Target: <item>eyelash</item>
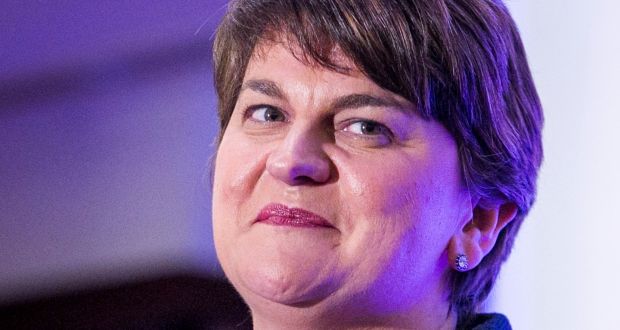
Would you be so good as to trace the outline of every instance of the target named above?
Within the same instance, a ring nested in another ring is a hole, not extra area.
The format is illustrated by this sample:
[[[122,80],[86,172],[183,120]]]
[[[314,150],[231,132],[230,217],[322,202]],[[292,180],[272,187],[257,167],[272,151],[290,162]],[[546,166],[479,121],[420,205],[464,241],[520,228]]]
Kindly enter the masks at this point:
[[[380,135],[385,136],[391,143],[394,139],[394,134],[387,126],[376,121],[362,118],[353,118],[341,123],[337,129],[339,131],[354,135],[356,138],[369,139],[376,139]],[[259,104],[248,107],[244,112],[244,120],[249,120],[260,123],[266,123],[287,122],[288,120],[286,112],[277,107],[265,104]],[[258,120],[253,118],[253,116],[259,109],[273,110],[277,111],[283,118],[283,120],[275,120],[271,121],[267,120]],[[379,130],[379,133],[375,134],[365,134],[353,133],[350,127],[355,124],[365,124],[375,125],[375,128]]]
[[[274,121],[266,121],[268,120],[263,121],[252,118],[254,114],[257,110],[264,109],[270,110],[268,109],[275,110],[278,112],[282,115],[284,119],[283,121],[287,121],[287,115],[285,112],[278,108],[270,105],[264,104],[257,104],[259,105],[254,105],[249,107],[245,110],[243,116],[245,121],[246,120],[251,120],[257,122],[276,122]]]
[[[352,132],[351,126],[355,124],[369,124],[374,126],[373,128],[378,130],[378,133],[375,134],[371,133],[367,134],[351,133],[357,135],[364,137],[370,137],[382,134],[392,140],[394,136],[391,130],[387,126],[376,121],[367,119],[355,118],[356,119],[351,119],[345,122],[340,126],[344,127],[341,130],[345,132]],[[365,128],[361,127],[359,128],[362,130]]]

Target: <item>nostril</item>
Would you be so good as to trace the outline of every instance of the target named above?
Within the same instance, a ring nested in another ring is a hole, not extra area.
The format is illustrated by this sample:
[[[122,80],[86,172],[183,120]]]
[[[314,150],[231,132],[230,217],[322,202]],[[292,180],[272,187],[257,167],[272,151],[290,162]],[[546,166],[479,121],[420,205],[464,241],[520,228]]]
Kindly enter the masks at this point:
[[[290,185],[312,185],[326,183],[330,177],[330,162],[328,157],[318,148],[310,148],[311,145],[299,143],[294,147],[280,148],[271,154],[267,161],[267,170],[273,177]]]
[[[313,184],[320,183],[325,181],[329,175],[326,171],[325,167],[317,161],[307,161],[302,164],[298,164],[290,167],[289,172],[289,180],[294,184]]]
[[[302,175],[304,176],[298,176],[292,179],[297,184],[308,184],[315,183],[315,180],[308,176]]]

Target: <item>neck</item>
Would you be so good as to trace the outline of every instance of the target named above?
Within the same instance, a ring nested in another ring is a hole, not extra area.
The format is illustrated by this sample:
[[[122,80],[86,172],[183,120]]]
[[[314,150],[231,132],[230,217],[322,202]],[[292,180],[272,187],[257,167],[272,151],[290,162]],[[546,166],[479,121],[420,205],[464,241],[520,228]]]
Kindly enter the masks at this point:
[[[434,306],[430,304],[420,304],[418,308],[413,308],[405,313],[397,313],[389,315],[377,315],[370,310],[362,311],[321,311],[320,306],[300,307],[295,307],[273,304],[271,308],[258,310],[252,309],[253,326],[255,330],[301,329],[299,330],[323,329],[414,329],[424,330],[428,329],[451,330],[456,328],[457,316],[454,310],[450,311],[447,302],[441,306]]]
[[[429,276],[429,281],[422,281],[425,285],[413,287],[400,287],[387,284],[384,280],[377,281],[376,287],[351,294],[336,291],[320,300],[302,305],[289,305],[281,303],[250,293],[243,295],[251,309],[254,329],[258,330],[299,329],[303,330],[318,329],[428,329],[451,330],[456,328],[458,318],[455,310],[450,308],[449,297],[450,288],[445,279],[448,275],[443,267],[438,267],[436,276]],[[401,290],[406,290],[412,294],[407,296]],[[388,275],[385,281],[392,280]],[[443,279],[434,281],[433,277]]]

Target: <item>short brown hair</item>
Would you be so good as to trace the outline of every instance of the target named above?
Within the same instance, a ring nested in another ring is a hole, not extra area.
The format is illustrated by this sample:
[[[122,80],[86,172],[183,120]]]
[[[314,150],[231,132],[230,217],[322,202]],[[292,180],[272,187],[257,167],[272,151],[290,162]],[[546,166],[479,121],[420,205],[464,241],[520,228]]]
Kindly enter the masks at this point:
[[[517,216],[500,234],[493,249],[476,268],[464,273],[452,272],[450,304],[458,313],[460,326],[465,326],[491,290],[503,261],[507,258],[518,230],[535,199],[537,173],[542,160],[541,130],[543,121],[542,110],[528,66],[525,53],[515,24],[501,0],[366,0],[237,0],[231,2],[227,13],[217,32],[214,48],[215,83],[219,100],[220,140],[227,126],[238,97],[247,65],[260,41],[285,36],[291,50],[301,48],[301,60],[338,71],[347,71],[330,58],[334,47],[339,47],[367,77],[383,88],[402,96],[413,103],[423,117],[441,122],[456,139],[464,179],[473,195],[486,199],[516,203],[518,207]]]

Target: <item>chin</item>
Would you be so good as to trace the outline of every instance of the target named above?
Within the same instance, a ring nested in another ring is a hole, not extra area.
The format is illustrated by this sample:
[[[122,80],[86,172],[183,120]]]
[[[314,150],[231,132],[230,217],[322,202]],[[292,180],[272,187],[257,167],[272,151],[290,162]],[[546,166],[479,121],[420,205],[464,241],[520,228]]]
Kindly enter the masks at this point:
[[[247,290],[256,295],[275,303],[292,306],[309,306],[321,301],[330,295],[333,291],[333,285],[327,281],[319,281],[311,274],[305,274],[285,272],[273,272],[268,270],[264,272],[258,272],[249,277],[241,279],[240,285],[244,286]]]
[[[274,303],[292,306],[309,306],[320,302],[334,293],[342,279],[326,268],[327,264],[296,258],[279,255],[259,255],[255,248],[252,254],[237,250],[237,258],[235,263],[224,267],[227,276],[246,301],[251,305],[253,298],[267,300]]]

